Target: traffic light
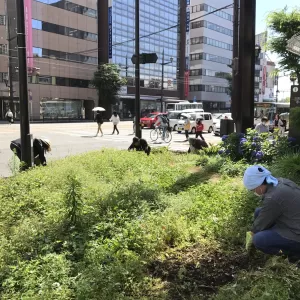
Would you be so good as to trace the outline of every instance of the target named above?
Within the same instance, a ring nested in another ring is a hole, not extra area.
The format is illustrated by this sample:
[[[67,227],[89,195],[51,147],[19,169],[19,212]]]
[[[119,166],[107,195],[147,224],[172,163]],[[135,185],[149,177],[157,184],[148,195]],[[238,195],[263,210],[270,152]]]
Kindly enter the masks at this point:
[[[140,64],[144,64],[155,63],[157,62],[158,57],[156,53],[144,53],[140,54]],[[136,55],[133,55],[131,59],[132,63],[135,64],[136,64]]]

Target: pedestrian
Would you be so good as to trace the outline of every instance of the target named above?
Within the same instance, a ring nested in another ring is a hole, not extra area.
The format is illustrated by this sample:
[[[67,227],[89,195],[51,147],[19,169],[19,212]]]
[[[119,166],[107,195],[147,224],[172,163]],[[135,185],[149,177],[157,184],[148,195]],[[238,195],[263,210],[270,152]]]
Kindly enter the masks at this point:
[[[151,149],[146,140],[141,138],[141,139],[134,137],[133,140],[132,144],[129,146],[128,151],[133,150],[140,151],[144,151],[149,157],[151,150]]]
[[[33,141],[33,146],[34,164],[38,166],[41,165],[46,166],[47,164],[46,160],[45,153],[51,151],[51,145],[49,140],[47,139],[39,139],[35,138]],[[19,139],[11,141],[10,148],[19,159],[22,160],[21,145],[21,141],[22,140]],[[21,170],[24,170],[24,166],[21,166]]]
[[[14,122],[13,118],[13,114],[11,110],[9,109],[6,114],[5,116],[10,125]]]
[[[162,129],[162,140],[165,140],[166,132],[168,128],[169,124],[169,120],[166,115],[160,114],[158,115],[157,115],[155,124],[154,125],[155,128],[159,128]]]
[[[196,138],[198,138],[198,135],[204,142],[205,140],[202,134],[203,134],[204,126],[202,122],[202,119],[198,119],[197,121],[196,128]]]
[[[285,128],[286,124],[285,123],[279,115],[278,117],[278,122],[279,134],[280,136],[284,136],[285,132]]]
[[[276,114],[274,120],[274,127],[277,128],[278,128],[279,124],[278,126],[279,120],[279,116],[280,115]]]
[[[268,119],[267,117],[262,117],[262,119],[261,123],[258,124],[255,128],[255,129],[259,134],[264,133],[268,133],[269,131],[269,126],[267,125]]]
[[[290,180],[283,178],[274,178],[269,170],[260,165],[256,165],[248,168],[245,172],[243,181],[246,188],[251,191],[256,195],[262,198],[262,207],[255,209],[255,220],[251,232],[252,238],[252,242],[257,249],[267,254],[276,255],[287,255],[291,261],[298,261],[300,258],[300,187]]]
[[[118,114],[116,113],[118,112],[113,112],[113,114],[111,118],[110,119],[110,120],[113,124],[113,129],[112,136],[115,132],[116,130],[118,135],[119,135],[119,131],[117,127],[117,126],[120,122],[120,119]]]
[[[187,141],[189,137],[189,134],[191,126],[190,118],[191,117],[187,116],[184,122],[184,127],[186,139]]]
[[[95,118],[98,125],[98,129],[96,134],[96,138],[98,135],[100,131],[101,133],[101,137],[103,136],[103,132],[101,127],[103,123],[103,119],[100,111],[97,111],[96,117]]]

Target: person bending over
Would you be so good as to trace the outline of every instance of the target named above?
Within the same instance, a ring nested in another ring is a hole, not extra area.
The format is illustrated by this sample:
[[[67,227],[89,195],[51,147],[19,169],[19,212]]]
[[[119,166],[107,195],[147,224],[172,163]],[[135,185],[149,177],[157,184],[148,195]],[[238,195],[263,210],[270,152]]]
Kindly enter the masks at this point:
[[[151,151],[151,149],[146,140],[141,138],[141,139],[134,137],[132,143],[128,149],[130,152],[130,150],[143,151],[149,156]]]

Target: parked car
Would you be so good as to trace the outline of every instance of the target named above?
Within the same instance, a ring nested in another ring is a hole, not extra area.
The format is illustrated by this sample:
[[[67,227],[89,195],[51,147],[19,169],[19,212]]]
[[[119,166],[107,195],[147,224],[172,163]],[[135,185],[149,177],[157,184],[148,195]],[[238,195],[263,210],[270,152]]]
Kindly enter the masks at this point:
[[[158,115],[163,114],[163,115],[167,115],[167,113],[155,112],[154,112],[150,114],[145,117],[141,118],[140,121],[142,127],[153,128],[154,128],[154,124],[156,123]]]
[[[180,119],[178,123],[178,127],[177,132],[180,133],[183,131],[184,131],[184,123],[186,118],[189,117],[190,119],[191,124],[191,128],[190,132],[193,134],[197,133],[196,132],[196,122],[198,119],[202,119],[202,122],[204,126],[204,131],[206,131],[210,134],[213,130],[213,122],[211,113],[201,112],[203,113],[191,114],[186,114],[182,113],[180,117]]]
[[[182,112],[183,111],[172,111],[168,113],[168,116],[170,127],[173,128],[174,131],[177,131],[178,121],[180,120],[180,116]]]
[[[220,135],[220,129],[221,119],[225,119],[226,117],[231,120],[232,120],[232,118],[231,113],[226,113],[219,115],[215,120],[214,118],[213,126],[213,130],[215,135]]]

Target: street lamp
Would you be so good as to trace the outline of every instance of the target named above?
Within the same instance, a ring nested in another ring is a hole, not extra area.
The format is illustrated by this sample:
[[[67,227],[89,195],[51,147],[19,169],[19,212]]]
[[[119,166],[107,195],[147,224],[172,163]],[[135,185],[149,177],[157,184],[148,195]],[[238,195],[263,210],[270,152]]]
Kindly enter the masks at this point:
[[[162,67],[162,71],[161,86],[161,107],[160,111],[163,112],[163,97],[164,81],[164,66],[169,64],[173,63],[173,57],[170,58],[170,61],[166,62],[164,60],[164,50],[163,48],[162,64],[161,62]]]
[[[262,49],[261,49],[260,45],[256,44],[255,47],[255,58],[258,59]]]
[[[126,55],[126,64],[124,67],[120,62],[119,66],[121,69],[126,70],[126,75],[125,73],[126,76],[126,80],[128,77],[128,68],[129,70],[128,62],[128,58]]]

